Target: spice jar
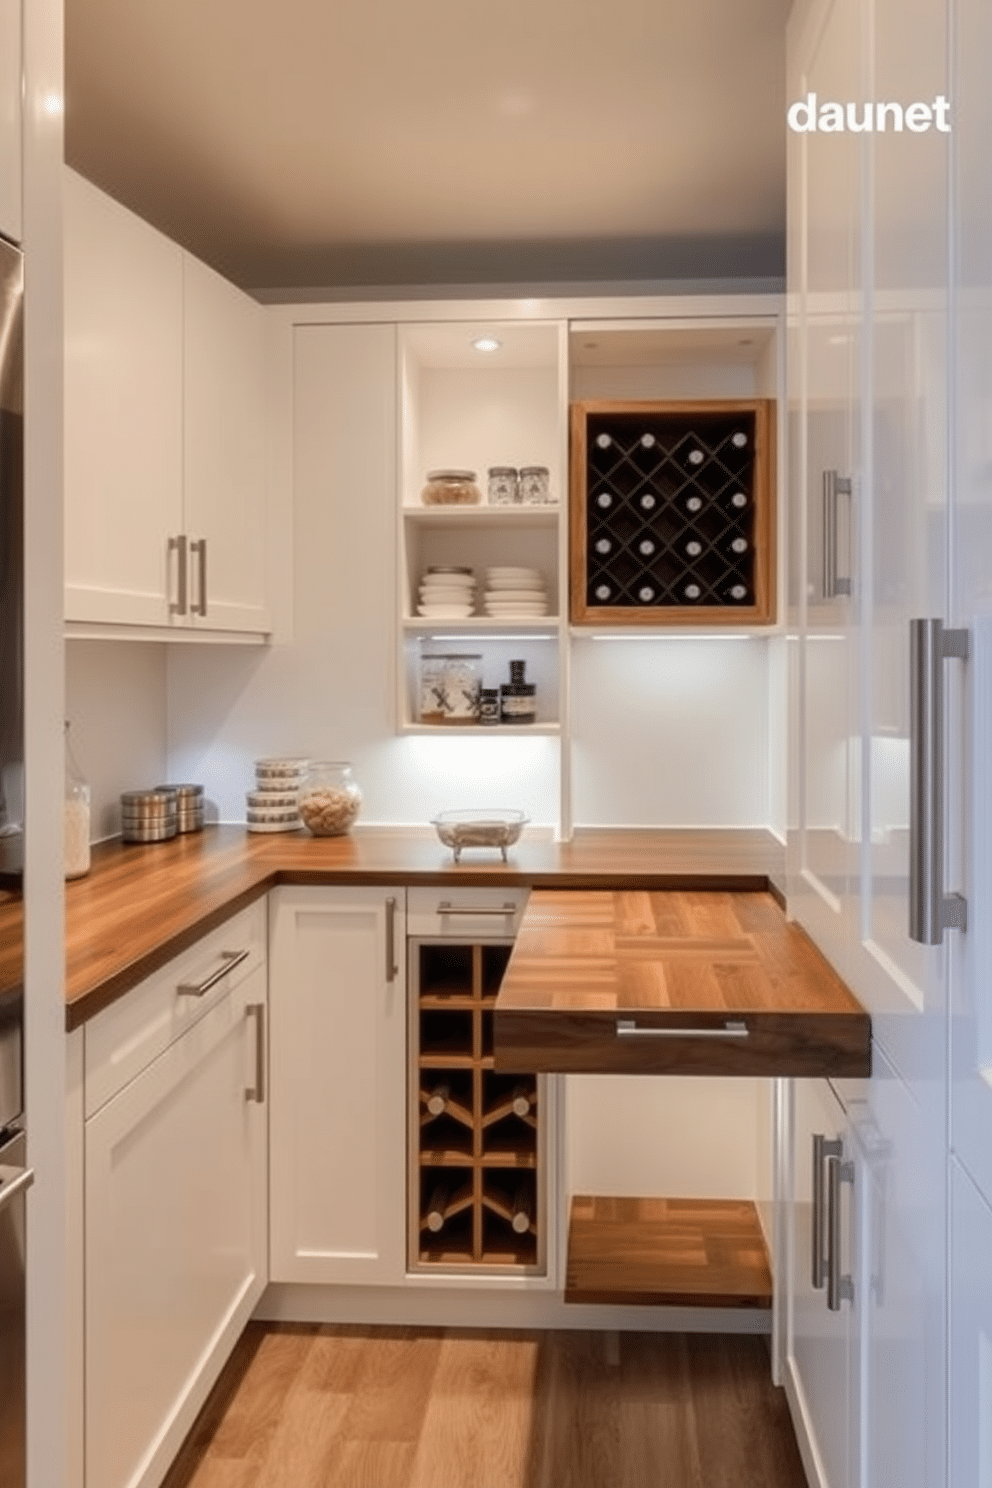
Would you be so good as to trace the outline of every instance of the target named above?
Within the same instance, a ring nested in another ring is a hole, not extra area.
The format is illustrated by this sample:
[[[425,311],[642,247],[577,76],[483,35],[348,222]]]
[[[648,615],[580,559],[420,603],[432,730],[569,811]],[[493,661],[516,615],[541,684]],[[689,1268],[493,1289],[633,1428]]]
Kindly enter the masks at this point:
[[[64,736],[64,761],[65,775],[64,798],[64,876],[68,880],[84,876],[90,871],[90,788],[75,760],[69,739],[70,723],[66,720]]]
[[[530,505],[546,505],[551,503],[549,467],[534,466],[520,468],[520,502]]]
[[[447,656],[444,674],[444,723],[457,725],[478,723],[482,674],[482,654],[452,653]]]
[[[516,467],[489,467],[488,472],[488,504],[501,506],[517,504],[520,499],[518,484],[518,473]]]
[[[481,500],[481,493],[476,483],[476,472],[471,470],[453,469],[431,471],[427,473],[427,483],[421,493],[421,499],[424,505],[467,505],[478,504]]]
[[[525,682],[525,660],[511,660],[509,664],[510,668],[510,682],[500,687],[500,703],[501,723],[506,724],[533,724],[536,720],[536,684]]]
[[[299,818],[313,835],[341,835],[347,833],[358,817],[363,798],[359,787],[352,777],[352,763],[344,761],[316,761],[311,764],[299,794],[298,806]]]
[[[500,721],[500,701],[498,688],[482,688],[480,695],[480,704],[479,721],[481,725],[488,726],[498,725]]]

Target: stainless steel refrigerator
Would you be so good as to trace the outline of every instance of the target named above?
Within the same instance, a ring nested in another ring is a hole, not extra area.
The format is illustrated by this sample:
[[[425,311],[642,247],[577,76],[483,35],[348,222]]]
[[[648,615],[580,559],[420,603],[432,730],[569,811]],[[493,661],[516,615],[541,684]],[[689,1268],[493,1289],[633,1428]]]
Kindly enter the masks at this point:
[[[23,264],[20,252],[0,238],[0,1484],[5,1488],[25,1488],[25,1319],[26,1193],[33,1175],[25,1166],[23,1066],[23,757]]]

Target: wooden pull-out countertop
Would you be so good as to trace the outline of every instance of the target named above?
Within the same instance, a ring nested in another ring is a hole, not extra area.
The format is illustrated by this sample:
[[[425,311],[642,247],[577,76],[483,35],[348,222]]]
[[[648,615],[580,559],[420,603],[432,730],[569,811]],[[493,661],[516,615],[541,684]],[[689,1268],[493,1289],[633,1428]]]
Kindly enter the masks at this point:
[[[569,891],[532,891],[495,1007],[495,1068],[509,1071],[774,1076],[867,1076],[870,1072],[870,1018],[801,929],[790,924],[769,892]]]

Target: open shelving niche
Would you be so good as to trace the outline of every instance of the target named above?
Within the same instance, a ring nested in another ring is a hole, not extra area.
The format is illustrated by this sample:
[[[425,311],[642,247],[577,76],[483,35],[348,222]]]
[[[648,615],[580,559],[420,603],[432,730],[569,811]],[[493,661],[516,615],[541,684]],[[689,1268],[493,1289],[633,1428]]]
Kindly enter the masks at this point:
[[[528,680],[536,684],[537,719],[533,725],[498,726],[498,734],[559,734],[564,711],[567,620],[567,375],[565,321],[462,321],[402,326],[400,333],[401,472],[398,612],[401,618],[398,715],[400,733],[495,733],[492,727],[420,723],[419,713],[421,655],[458,651],[481,654],[485,687],[509,681],[509,660],[525,659]],[[546,579],[550,613],[539,620],[507,620],[475,615],[466,620],[438,621],[416,616],[417,589],[424,570],[435,563],[472,566],[482,582],[485,567],[512,564],[539,568]],[[489,506],[485,500],[488,468],[497,465],[547,465],[553,503],[545,506]],[[484,501],[479,507],[423,506],[420,495],[428,469],[465,468],[475,470]],[[471,343],[485,334],[501,342],[495,352],[478,352]]]

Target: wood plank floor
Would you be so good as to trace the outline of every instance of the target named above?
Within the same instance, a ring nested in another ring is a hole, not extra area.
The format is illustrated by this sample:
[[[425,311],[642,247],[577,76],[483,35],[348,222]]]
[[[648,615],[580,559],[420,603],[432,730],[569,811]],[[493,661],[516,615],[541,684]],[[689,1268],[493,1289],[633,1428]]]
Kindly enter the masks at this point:
[[[767,1341],[755,1335],[465,1331],[253,1324],[248,1328],[162,1488],[807,1488],[783,1393],[770,1385]]]

